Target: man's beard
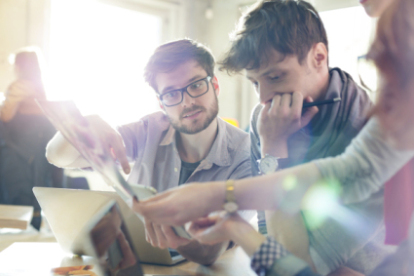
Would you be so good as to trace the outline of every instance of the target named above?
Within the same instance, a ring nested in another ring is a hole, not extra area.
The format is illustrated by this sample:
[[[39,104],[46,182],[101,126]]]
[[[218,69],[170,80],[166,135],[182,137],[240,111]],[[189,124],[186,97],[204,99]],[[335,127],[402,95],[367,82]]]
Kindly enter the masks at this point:
[[[210,107],[208,111],[203,106],[199,106],[195,105],[193,107],[184,109],[180,116],[178,121],[173,119],[168,116],[170,123],[175,130],[182,133],[187,134],[196,134],[202,131],[208,127],[217,116],[219,108],[218,105],[218,100],[216,95],[215,100]],[[207,116],[205,120],[201,125],[197,125],[192,127],[193,122],[198,123],[199,119],[189,120],[188,125],[185,125],[181,123],[183,119],[184,114],[188,114],[188,113],[196,110],[200,110],[202,112],[207,112]]]

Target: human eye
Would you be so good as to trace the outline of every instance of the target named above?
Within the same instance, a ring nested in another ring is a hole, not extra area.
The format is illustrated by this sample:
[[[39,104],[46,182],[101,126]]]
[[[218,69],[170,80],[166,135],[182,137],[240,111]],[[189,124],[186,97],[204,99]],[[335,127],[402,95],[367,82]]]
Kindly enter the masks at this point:
[[[192,90],[197,90],[201,88],[202,86],[203,88],[204,81],[199,81],[197,82],[196,82],[192,84],[191,84],[189,88]]]
[[[280,79],[280,77],[278,76],[269,76],[269,80],[272,81],[276,81]]]
[[[172,92],[168,92],[162,95],[162,97],[163,99],[168,101],[169,100],[174,99],[178,97],[179,91],[170,91]]]
[[[251,81],[252,84],[255,90],[257,90],[259,85],[260,84],[256,81]]]

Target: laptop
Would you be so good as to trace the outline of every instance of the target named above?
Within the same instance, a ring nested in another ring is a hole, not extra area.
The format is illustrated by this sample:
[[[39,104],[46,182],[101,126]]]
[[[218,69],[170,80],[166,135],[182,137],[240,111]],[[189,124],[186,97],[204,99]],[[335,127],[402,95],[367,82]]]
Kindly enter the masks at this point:
[[[101,207],[98,212],[93,215],[88,222],[74,238],[74,242],[77,246],[77,253],[93,257],[95,261],[93,265],[88,265],[83,270],[85,275],[88,275],[87,270],[91,271],[100,276],[114,276],[122,271],[129,272],[121,275],[131,275],[144,276],[140,262],[137,256],[135,248],[133,244],[129,243],[131,239],[128,231],[125,226],[124,220],[115,201],[111,200]],[[60,273],[59,268],[53,269],[54,275]]]
[[[82,244],[82,254],[92,256],[96,260],[94,265],[87,267],[99,276],[117,276],[121,275],[130,276],[153,276],[146,274],[144,275],[140,260],[137,253],[137,249],[132,241],[132,235],[127,229],[125,220],[115,200],[110,200],[94,215],[82,229],[75,239],[77,244]]]
[[[186,260],[177,251],[173,250],[156,248],[146,241],[145,234],[145,226],[138,216],[132,211],[121,197],[115,192],[66,189],[62,188],[34,187],[33,191],[40,205],[59,244],[64,251],[71,253],[80,255],[84,254],[84,244],[77,238],[83,230],[86,225],[90,224],[90,220],[96,216],[109,202],[114,201],[118,204],[121,213],[124,219],[126,228],[130,234],[131,241],[141,262],[145,263],[161,265],[173,265]]]

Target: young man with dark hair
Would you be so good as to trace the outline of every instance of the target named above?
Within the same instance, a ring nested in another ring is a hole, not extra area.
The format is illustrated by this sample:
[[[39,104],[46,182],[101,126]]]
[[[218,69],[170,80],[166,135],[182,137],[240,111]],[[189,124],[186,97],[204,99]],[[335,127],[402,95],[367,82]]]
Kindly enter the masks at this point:
[[[150,185],[160,192],[188,182],[199,182],[245,178],[251,176],[251,167],[249,157],[250,144],[248,134],[225,122],[218,117],[218,97],[220,90],[218,81],[214,74],[214,58],[208,49],[202,45],[188,39],[184,39],[162,45],[155,50],[145,69],[145,78],[155,91],[163,111],[148,115],[137,122],[114,129],[98,117],[88,117],[91,127],[99,129],[100,137],[114,152],[126,173],[130,173],[128,182]],[[173,232],[172,228],[146,221],[146,238],[153,246],[175,248],[186,258],[201,264],[212,264],[228,246],[229,242],[212,245],[202,245],[196,241],[179,237]],[[89,165],[59,132],[47,146],[47,157],[50,162],[61,167],[88,167]],[[130,171],[128,160],[136,162]]]
[[[252,113],[250,134],[251,138],[251,156],[253,175],[267,174],[279,169],[287,168],[313,160],[337,155],[343,152],[367,121],[366,115],[372,106],[369,96],[352,79],[347,73],[337,68],[329,69],[328,64],[328,41],[322,21],[314,7],[305,1],[282,0],[260,1],[246,14],[242,17],[240,26],[236,31],[229,51],[221,64],[221,69],[233,74],[245,70],[247,78],[253,83],[260,100]],[[321,227],[308,228],[309,218],[304,211],[301,216],[291,217],[280,211],[266,211],[267,229],[293,253],[314,265],[318,272],[325,275],[342,265],[346,265],[366,274],[386,256],[388,250],[383,244],[383,195],[381,191],[362,203],[346,206],[354,219],[363,221],[362,225],[353,225],[350,221],[339,215],[325,220]],[[337,98],[342,100],[329,104],[304,108],[303,104],[315,101],[333,100]],[[266,231],[266,224],[262,211],[259,215],[259,227],[262,233]]]

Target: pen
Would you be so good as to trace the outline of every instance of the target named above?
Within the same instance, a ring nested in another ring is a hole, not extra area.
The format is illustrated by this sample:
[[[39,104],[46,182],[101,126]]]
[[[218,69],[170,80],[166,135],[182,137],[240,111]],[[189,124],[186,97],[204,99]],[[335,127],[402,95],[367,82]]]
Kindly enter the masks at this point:
[[[323,105],[327,104],[331,104],[342,101],[341,100],[341,98],[339,97],[335,98],[316,102],[308,102],[303,104],[303,108],[307,108],[309,107]]]

